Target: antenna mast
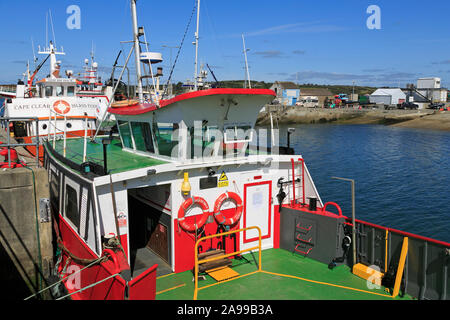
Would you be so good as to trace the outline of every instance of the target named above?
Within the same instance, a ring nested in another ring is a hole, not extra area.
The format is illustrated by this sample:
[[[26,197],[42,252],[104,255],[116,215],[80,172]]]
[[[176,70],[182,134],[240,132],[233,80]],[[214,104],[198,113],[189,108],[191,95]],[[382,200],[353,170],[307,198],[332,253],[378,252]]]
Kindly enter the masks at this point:
[[[195,50],[195,71],[194,76],[195,90],[198,90],[198,53],[199,33],[199,25],[200,5],[200,0],[197,0],[197,23],[195,35],[195,41],[194,43],[196,47]]]
[[[134,40],[135,62],[136,66],[137,84],[139,103],[143,103],[144,99],[143,100],[143,95],[142,78],[141,73],[140,56],[140,52],[139,37],[137,21],[136,4],[136,0],[131,0],[131,8],[133,27]]]
[[[250,89],[251,87],[251,85],[249,71],[247,59],[247,51],[251,50],[250,49],[246,49],[245,45],[244,34],[242,34],[243,45],[244,51],[245,61],[246,75],[247,73],[248,85]]]

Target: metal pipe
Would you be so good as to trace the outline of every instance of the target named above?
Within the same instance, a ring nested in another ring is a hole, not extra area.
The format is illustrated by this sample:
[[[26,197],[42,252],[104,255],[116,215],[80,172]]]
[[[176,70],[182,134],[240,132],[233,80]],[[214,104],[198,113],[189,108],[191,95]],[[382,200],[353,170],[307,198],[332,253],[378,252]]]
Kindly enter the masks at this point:
[[[55,149],[56,143],[56,113],[54,113],[54,117],[53,130],[53,149]]]
[[[84,139],[83,156],[83,164],[86,160],[86,156],[87,144],[87,126],[88,126],[87,122],[87,118],[85,118],[85,126]]]
[[[356,255],[356,232],[355,228],[356,224],[355,213],[355,181],[352,179],[337,177],[332,177],[332,179],[347,181],[351,182],[352,203],[352,232],[353,252],[353,264],[357,264]]]
[[[39,166],[39,148],[40,141],[39,134],[39,122],[38,118],[35,122],[36,128],[36,164],[38,168]]]
[[[125,69],[126,68],[132,53],[134,51],[134,47],[132,47],[127,57],[124,67],[123,67],[118,79],[118,80],[113,90],[112,95],[109,100],[106,110],[106,112],[103,114],[102,119],[99,124],[94,135],[92,139],[93,142],[98,134],[98,133],[103,122],[106,118],[106,116],[108,112],[107,110],[108,110],[112,103],[114,99],[114,93],[115,93],[124,73]],[[127,85],[127,89],[128,91],[128,87]]]
[[[63,156],[66,157],[66,135],[67,123],[67,119],[64,115],[64,123],[63,140]]]
[[[11,168],[11,159],[10,148],[9,146],[11,142],[10,135],[10,121],[8,118],[7,127],[7,132],[8,148],[8,167]]]

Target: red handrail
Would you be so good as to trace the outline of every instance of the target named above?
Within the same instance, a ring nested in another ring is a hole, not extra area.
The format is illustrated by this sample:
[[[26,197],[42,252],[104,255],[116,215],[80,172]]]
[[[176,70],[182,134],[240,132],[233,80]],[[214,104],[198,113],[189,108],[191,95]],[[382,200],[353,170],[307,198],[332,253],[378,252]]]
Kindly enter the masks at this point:
[[[329,202],[325,203],[322,209],[324,211],[326,211],[326,207],[329,205],[333,205],[334,206],[338,209],[339,215],[340,217],[344,216],[342,215],[342,211],[340,207],[337,203],[333,202]]]
[[[302,177],[301,175],[302,183],[302,190],[303,202],[301,203],[305,204],[306,203],[305,199],[306,201],[305,194],[305,187],[304,170],[304,159],[299,158],[298,161],[302,163]]]

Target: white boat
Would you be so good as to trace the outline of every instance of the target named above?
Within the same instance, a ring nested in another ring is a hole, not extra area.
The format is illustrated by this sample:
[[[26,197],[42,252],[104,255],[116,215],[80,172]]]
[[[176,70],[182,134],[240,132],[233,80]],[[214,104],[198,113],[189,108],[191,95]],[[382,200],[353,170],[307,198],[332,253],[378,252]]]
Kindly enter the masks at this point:
[[[195,76],[195,90],[151,103],[145,102],[140,81],[136,100],[113,104],[107,111],[115,116],[119,130],[118,135],[96,136],[96,141],[68,137],[53,144],[49,140],[45,145],[45,166],[49,171],[50,200],[59,250],[55,268],[66,291],[58,298],[115,300],[153,299],[168,292],[177,292],[165,298],[197,298],[201,289],[203,299],[252,299],[256,295],[265,299],[276,299],[305,297],[312,299],[349,297],[349,291],[357,299],[383,298],[391,300],[391,294],[363,288],[365,281],[350,273],[328,271],[338,265],[358,266],[357,270],[368,270],[355,263],[368,261],[370,241],[381,234],[383,242],[370,244],[384,250],[370,251],[371,260],[382,266],[385,274],[391,273],[389,259],[393,265],[400,260],[393,297],[398,295],[410,237],[413,252],[424,244],[433,248],[434,256],[425,263],[432,263],[450,244],[405,233],[346,217],[335,202],[323,203],[301,155],[293,155],[291,149],[278,147],[276,132],[255,129],[256,118],[260,109],[275,98],[275,92],[267,89],[242,89],[216,88],[202,90]],[[239,260],[255,270],[245,275],[229,272],[225,282],[250,276],[257,285],[226,285],[224,291],[215,290],[217,296],[208,294],[208,289],[222,283],[210,274],[218,267],[229,267]],[[136,5],[136,0],[130,0],[133,23],[133,34],[137,79],[142,79]],[[208,274],[208,284],[200,287],[198,281],[201,272]],[[440,264],[437,273],[448,270],[445,264]],[[259,259],[252,261],[249,253],[258,253]],[[325,281],[321,281],[334,275],[342,278]],[[312,294],[312,285],[322,285]],[[361,231],[356,245],[356,228]],[[419,272],[415,269],[409,273],[414,277]],[[304,274],[308,267],[314,274]],[[281,288],[274,296],[273,288]],[[87,158],[81,157],[84,148]],[[432,290],[440,290],[439,283]],[[299,286],[303,280],[307,287]]]
[[[10,129],[16,138],[22,138],[25,143],[35,143],[35,137],[39,135],[40,139],[66,136],[71,137],[90,135],[94,134],[97,128],[97,123],[106,111],[109,100],[106,91],[96,75],[98,65],[94,62],[90,67],[86,61],[85,75],[79,79],[73,76],[73,70],[66,70],[65,77],[61,77],[61,61],[57,60],[56,56],[66,54],[62,51],[58,51],[50,40],[49,46],[38,53],[48,56],[31,76],[27,69],[27,84],[20,80],[16,87],[15,93],[5,94],[4,117],[12,119]],[[50,67],[48,76],[34,83],[35,76],[42,66],[48,59]],[[35,156],[36,150],[33,145],[26,148]],[[22,121],[27,117],[39,120],[37,121]],[[14,118],[21,118],[21,121],[14,121]],[[40,148],[40,157],[44,156]]]

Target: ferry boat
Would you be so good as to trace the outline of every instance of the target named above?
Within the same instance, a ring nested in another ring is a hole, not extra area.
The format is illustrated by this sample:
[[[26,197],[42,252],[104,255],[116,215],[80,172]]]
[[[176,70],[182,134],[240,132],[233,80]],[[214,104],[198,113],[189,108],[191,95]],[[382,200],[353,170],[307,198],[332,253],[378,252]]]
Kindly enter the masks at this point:
[[[89,59],[85,60],[84,73],[80,78],[75,77],[72,70],[65,70],[66,77],[61,77],[61,61],[57,60],[56,55],[65,55],[64,50],[58,51],[51,40],[48,46],[42,50],[39,48],[39,54],[46,55],[46,57],[31,75],[27,66],[27,80],[25,84],[21,79],[17,84],[15,93],[0,93],[6,99],[4,103],[4,117],[11,118],[10,132],[14,133],[15,139],[23,139],[24,143],[29,144],[36,143],[36,137],[40,137],[41,142],[46,138],[59,139],[65,136],[73,137],[80,136],[91,136],[96,132],[97,124],[105,113],[110,99],[109,95],[112,91],[112,87],[104,87],[97,75],[98,64],[93,61],[89,66]],[[50,71],[48,76],[34,83],[35,76],[47,60],[49,60]],[[37,152],[35,146],[27,145],[27,149],[34,156]],[[39,157],[43,160],[43,148],[39,149]],[[23,121],[29,117],[31,121]],[[14,118],[22,119],[14,122]]]
[[[57,298],[106,300],[177,299],[251,300],[344,299],[449,299],[448,286],[449,243],[444,242],[357,220],[354,214],[346,217],[337,203],[322,201],[302,156],[294,154],[291,148],[277,146],[277,130],[255,129],[255,123],[259,110],[275,98],[275,91],[264,89],[196,88],[191,91],[152,103],[145,102],[139,82],[137,101],[111,106],[107,111],[116,117],[118,134],[95,136],[94,140],[70,137],[45,144],[45,166],[48,170],[54,226],[58,245],[56,269],[63,287]],[[134,47],[138,80],[141,65],[136,6],[136,0],[131,0]],[[90,161],[80,157],[86,148]],[[68,154],[63,154],[64,144]]]

